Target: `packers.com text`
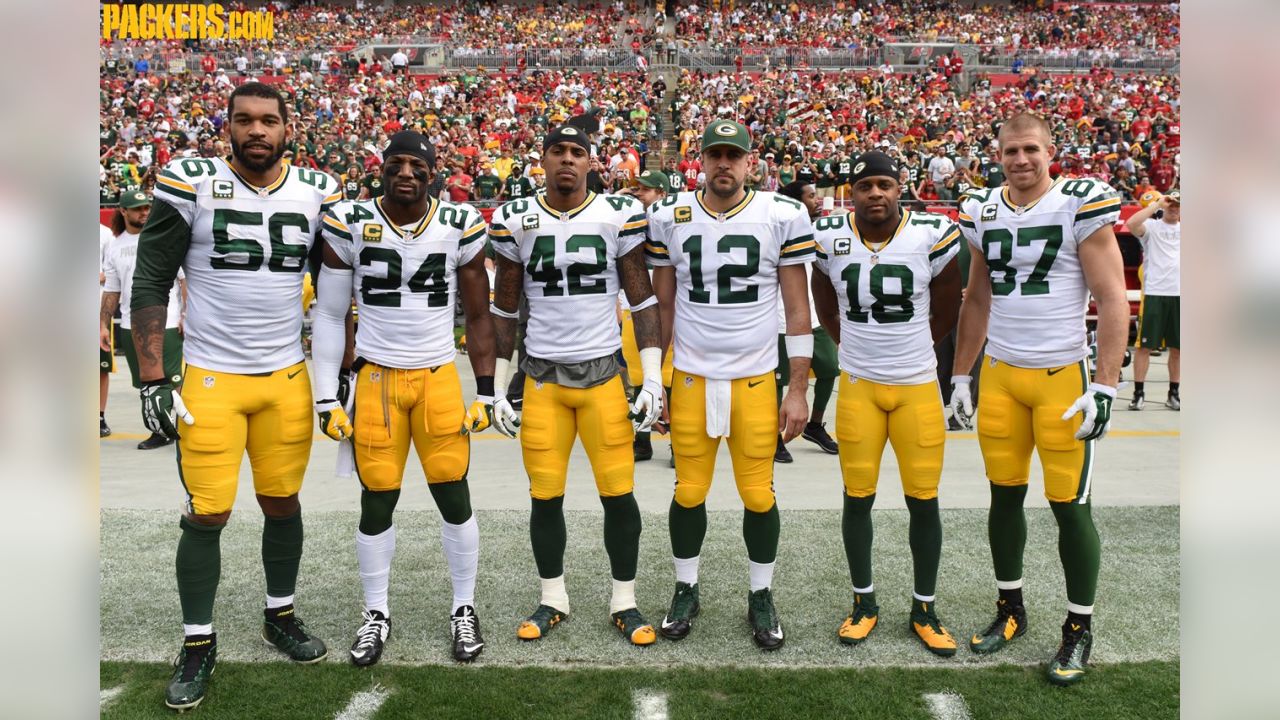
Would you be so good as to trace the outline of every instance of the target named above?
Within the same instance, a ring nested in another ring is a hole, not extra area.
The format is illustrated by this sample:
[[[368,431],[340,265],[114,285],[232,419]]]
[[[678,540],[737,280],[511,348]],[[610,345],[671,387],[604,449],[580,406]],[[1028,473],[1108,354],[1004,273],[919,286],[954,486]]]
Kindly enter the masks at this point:
[[[181,40],[194,39],[269,40],[274,38],[273,13],[266,11],[226,11],[221,4],[168,4],[147,3],[143,4],[102,4],[102,35],[103,39]]]

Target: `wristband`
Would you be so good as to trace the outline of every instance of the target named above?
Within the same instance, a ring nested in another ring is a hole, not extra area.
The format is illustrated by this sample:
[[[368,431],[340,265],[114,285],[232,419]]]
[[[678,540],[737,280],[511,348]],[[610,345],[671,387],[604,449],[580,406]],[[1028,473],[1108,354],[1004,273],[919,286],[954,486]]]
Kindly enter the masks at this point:
[[[646,383],[651,382],[658,386],[661,386],[662,370],[662,351],[657,347],[647,347],[639,349],[639,354],[643,378]]]
[[[491,303],[490,308],[491,313],[500,317],[511,319],[519,319],[519,311],[510,312],[503,310],[496,305]]]
[[[650,295],[650,296],[636,305],[630,308],[630,312],[635,313],[658,304],[658,300],[655,295]]]
[[[785,347],[789,358],[804,357],[812,358],[814,345],[812,333],[802,335],[785,335]]]
[[[500,383],[505,386],[508,379],[510,360],[498,357],[495,361],[495,365],[494,380],[495,384]]]
[[[951,381],[953,385],[964,384],[971,384],[972,377],[968,375],[956,375],[951,377]]]
[[[1117,388],[1096,383],[1090,383],[1087,389],[1091,392],[1106,395],[1113,399],[1116,397],[1117,392]]]
[[[478,376],[475,378],[477,391],[477,395],[491,397],[494,395],[494,376]]]

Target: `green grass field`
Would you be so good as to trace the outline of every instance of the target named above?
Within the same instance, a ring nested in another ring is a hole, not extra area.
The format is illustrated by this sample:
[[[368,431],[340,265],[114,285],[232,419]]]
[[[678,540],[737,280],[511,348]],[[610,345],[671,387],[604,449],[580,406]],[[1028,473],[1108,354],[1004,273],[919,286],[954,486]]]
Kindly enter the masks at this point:
[[[688,640],[631,648],[607,622],[608,577],[599,513],[567,512],[570,542],[566,563],[571,619],[539,643],[520,643],[513,634],[518,621],[537,604],[537,583],[522,511],[478,511],[482,543],[477,602],[488,647],[474,667],[455,667],[447,653],[448,582],[435,512],[398,513],[398,545],[390,592],[395,629],[381,665],[363,671],[346,663],[346,651],[359,620],[360,592],[353,547],[354,511],[306,513],[307,543],[298,591],[299,614],[330,646],[329,660],[317,666],[292,667],[257,638],[261,620],[260,518],[239,514],[223,534],[223,572],[215,618],[221,660],[208,700],[197,712],[212,718],[340,718],[355,694],[386,700],[375,714],[345,717],[663,717],[635,710],[633,692],[665,694],[667,717],[849,717],[855,714],[884,718],[1165,718],[1178,714],[1179,510],[1175,507],[1095,507],[1104,550],[1095,628],[1094,670],[1083,686],[1062,691],[1043,681],[1043,666],[1056,647],[1066,607],[1050,511],[1030,509],[1026,580],[1029,632],[995,658],[979,658],[964,649],[947,661],[927,654],[907,629],[910,571],[905,511],[876,511],[876,582],[882,622],[866,644],[850,649],[836,642],[834,632],[848,610],[850,587],[839,531],[839,511],[782,511],[783,531],[774,593],[788,638],[783,650],[765,655],[752,645],[746,626],[746,564],[738,511],[713,512],[701,566],[703,613]],[[164,717],[163,690],[181,635],[172,559],[178,533],[176,513],[110,509],[101,515],[101,668],[105,718]],[[994,592],[983,510],[944,510],[945,543],[938,604],[941,617],[961,641],[992,618]],[[656,622],[665,610],[673,583],[665,515],[647,513],[637,591],[640,609]],[[926,694],[958,693],[969,710],[960,716],[931,708]]]

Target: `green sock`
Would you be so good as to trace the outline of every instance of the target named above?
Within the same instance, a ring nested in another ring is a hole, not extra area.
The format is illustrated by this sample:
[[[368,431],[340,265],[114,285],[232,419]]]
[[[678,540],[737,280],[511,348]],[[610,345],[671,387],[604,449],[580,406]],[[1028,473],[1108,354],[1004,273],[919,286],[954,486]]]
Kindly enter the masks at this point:
[[[878,606],[874,589],[873,591],[866,593],[855,593],[854,598],[854,603],[870,610],[874,611],[878,611]]]
[[[871,512],[875,499],[875,494],[859,498],[852,497],[845,494],[842,518],[842,532],[846,555],[853,587],[858,588],[871,587],[873,582],[871,555],[874,535],[871,516]]]
[[[817,422],[824,414],[830,399],[833,393],[836,378],[832,377],[826,378],[816,378],[814,385],[814,398],[812,408],[811,417]]]
[[[563,561],[567,538],[563,508],[563,495],[547,500],[531,499],[530,536],[536,564],[540,578],[556,578],[564,574]]]
[[[1094,604],[1100,564],[1100,540],[1092,518],[1090,504],[1062,503],[1050,502],[1059,527],[1059,552],[1066,582],[1068,602],[1076,605],[1090,606]]]
[[[1027,535],[1027,528],[1023,504],[1027,491],[1027,485],[1005,486],[991,484],[991,501],[988,520],[988,533],[996,579],[1000,581],[1012,581],[1021,579],[1023,574],[1023,556]]]
[[[776,502],[767,512],[759,513],[744,509],[743,522],[743,536],[746,544],[748,557],[752,562],[764,564],[775,562],[780,532],[780,518]]]
[[[267,587],[267,594],[272,597],[284,597],[294,594],[299,564],[303,547],[303,524],[300,510],[287,517],[265,517],[262,535],[262,557]]]
[[[914,579],[914,592],[922,596],[931,596],[935,595],[943,534],[937,498],[922,500],[906,496],[906,504],[909,511],[909,544],[912,551]]]
[[[184,625],[203,625],[211,623],[215,597],[220,576],[220,533],[225,525],[203,525],[181,517],[179,525],[182,531],[178,544],[176,556],[176,576]]]
[[[641,519],[638,505],[632,492],[616,497],[601,497],[604,514],[604,542],[606,551],[610,561],[612,578],[621,581],[630,581],[635,579],[638,560]]]
[[[393,512],[396,506],[401,491],[397,489],[388,491],[374,491],[363,489],[361,495],[361,514],[358,531],[368,536],[379,535],[389,529],[393,523]]]
[[[465,477],[456,481],[437,483],[430,483],[428,487],[445,523],[459,525],[470,519],[472,515],[472,510],[467,480]]]
[[[669,511],[669,526],[673,556],[677,558],[691,558],[699,556],[707,527],[707,511],[704,503],[692,508],[683,508],[673,498]]]

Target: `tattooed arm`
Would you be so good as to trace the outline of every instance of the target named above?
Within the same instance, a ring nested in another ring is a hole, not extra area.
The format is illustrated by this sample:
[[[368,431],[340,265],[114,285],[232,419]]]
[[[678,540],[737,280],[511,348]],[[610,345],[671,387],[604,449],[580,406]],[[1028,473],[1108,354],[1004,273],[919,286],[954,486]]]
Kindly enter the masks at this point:
[[[617,261],[620,284],[626,295],[627,301],[632,308],[641,307],[641,309],[632,311],[632,319],[638,348],[660,347],[660,327],[659,310],[654,295],[652,284],[646,267],[643,245],[638,245]]]
[[[164,379],[163,346],[170,293],[191,240],[190,226],[179,211],[167,203],[157,198],[147,222],[140,235],[131,301],[131,321],[133,338],[137,352],[140,380],[145,383]]]

